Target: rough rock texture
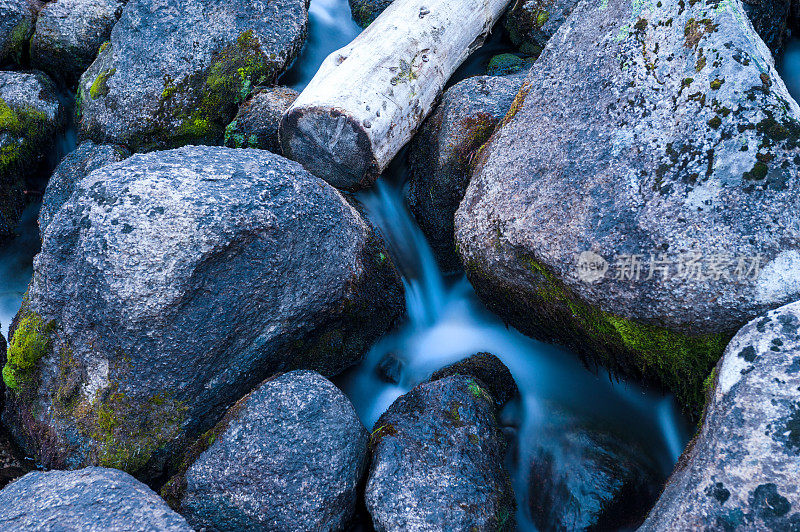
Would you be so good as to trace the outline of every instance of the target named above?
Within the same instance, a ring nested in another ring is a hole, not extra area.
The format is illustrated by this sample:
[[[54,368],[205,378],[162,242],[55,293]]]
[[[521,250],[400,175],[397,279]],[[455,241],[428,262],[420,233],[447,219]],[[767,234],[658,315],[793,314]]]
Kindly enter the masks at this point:
[[[387,330],[403,310],[401,283],[384,247],[371,228],[336,190],[304,171],[300,165],[265,151],[187,146],[176,150],[137,155],[94,171],[77,185],[74,193],[47,226],[26,301],[17,316],[3,378],[9,387],[3,418],[25,450],[49,467],[113,466],[149,479],[182,445],[212,427],[232,404],[265,378],[279,371],[308,368],[331,376],[359,360],[375,339]]]
[[[100,143],[119,143],[138,151],[196,143],[222,143],[225,128],[236,114],[238,106],[256,85],[273,83],[299,52],[305,39],[308,17],[306,0],[130,0],[111,34],[110,44],[104,47],[95,61],[82,77],[79,86],[79,101],[81,108],[80,133]]]
[[[776,54],[782,50],[784,42],[788,34],[788,26],[792,0],[742,0],[743,6],[758,33],[771,50]]]
[[[580,0],[516,0],[511,5],[503,21],[511,40],[523,53],[533,56],[538,56],[549,40],[566,20]]]
[[[29,39],[33,31],[36,18],[35,2],[31,0],[0,0],[0,66],[13,62],[19,62]]]
[[[537,432],[531,457],[529,484],[527,500],[533,521],[539,530],[630,530],[641,524],[658,495],[665,479],[659,472],[658,463],[643,450],[604,428],[587,426],[578,422],[575,417],[554,408],[548,408],[547,423]]]
[[[462,265],[455,250],[453,222],[454,216],[467,188],[474,158],[479,149],[488,139],[510,107],[524,80],[521,76],[505,77],[478,76],[469,78],[453,86],[445,92],[439,105],[412,141],[409,154],[410,164],[410,182],[407,199],[409,207],[426,236],[442,269],[448,272],[459,270]]]
[[[35,171],[39,162],[52,145],[55,135],[64,126],[64,113],[53,84],[44,74],[37,72],[0,72],[0,240],[12,236],[24,206],[25,177]]]
[[[635,2],[611,0],[607,3],[582,2],[552,39],[532,71],[506,119],[484,149],[456,218],[456,240],[469,278],[489,307],[527,334],[563,342],[605,364],[638,375],[657,377],[688,403],[701,403],[700,385],[736,330],[754,316],[800,297],[800,110],[776,72],[771,54],[753,30],[738,0],[707,7],[705,2],[661,1],[658,7]]]
[[[510,371],[500,359],[490,353],[482,352],[471,356],[438,370],[432,374],[430,381],[439,380],[454,375],[463,375],[473,377],[492,394],[498,405],[503,405],[520,393]]]
[[[277,153],[282,153],[278,133],[279,124],[284,113],[291,105],[298,96],[297,92],[287,87],[275,87],[273,88],[263,88],[257,91],[249,100],[242,104],[236,117],[226,128],[224,143],[227,147],[240,148],[244,147],[265,149]]]
[[[31,62],[33,66],[45,71],[69,84],[74,84],[94,60],[101,47],[109,38],[112,29],[122,11],[124,0],[57,0],[46,4],[39,14],[30,45]]]
[[[353,18],[360,27],[365,28],[370,24],[391,4],[393,0],[349,0],[349,3]]]
[[[25,460],[5,430],[0,430],[0,489],[10,482],[24,475],[32,470],[34,465],[31,461]]]
[[[38,221],[41,235],[44,235],[47,226],[61,207],[70,197],[79,181],[93,171],[106,165],[126,158],[131,155],[124,147],[110,145],[98,145],[91,141],[86,141],[63,159],[54,171],[48,182],[40,209]]]
[[[184,519],[174,512],[149,488],[126,473],[112,469],[92,467],[76,471],[37,471],[29,473],[0,491],[0,528],[7,530],[42,530],[121,531],[142,532],[147,531],[192,532]]]
[[[255,530],[343,530],[353,515],[357,497],[357,487],[367,465],[368,433],[359,420],[350,401],[331,383],[316,373],[309,371],[294,371],[269,380],[239,402],[215,429],[201,439],[201,446],[206,448],[184,474],[174,478],[165,489],[166,499],[175,501],[174,507],[197,529],[222,531]]]
[[[376,423],[371,437],[372,457],[365,499],[374,526],[379,532],[389,530],[514,530],[515,503],[509,478],[503,467],[504,453],[504,440],[496,422],[494,398],[472,378],[458,375],[417,386],[394,402]]]
[[[717,369],[700,432],[686,449],[658,502],[641,529],[647,531],[702,529],[712,530],[797,530],[800,525],[800,486],[797,481],[797,473],[800,468],[800,302],[785,306],[747,324],[730,343]]]

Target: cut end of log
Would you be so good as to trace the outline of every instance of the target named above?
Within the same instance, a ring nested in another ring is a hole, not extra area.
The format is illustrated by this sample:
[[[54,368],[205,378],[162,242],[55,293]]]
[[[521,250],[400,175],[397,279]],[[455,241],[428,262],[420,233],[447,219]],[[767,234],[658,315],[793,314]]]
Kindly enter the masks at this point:
[[[284,156],[300,163],[311,173],[323,179],[336,188],[349,191],[355,191],[372,186],[379,176],[380,167],[373,153],[371,142],[364,126],[351,116],[340,110],[309,107],[293,107],[283,117],[280,128],[281,145]]]

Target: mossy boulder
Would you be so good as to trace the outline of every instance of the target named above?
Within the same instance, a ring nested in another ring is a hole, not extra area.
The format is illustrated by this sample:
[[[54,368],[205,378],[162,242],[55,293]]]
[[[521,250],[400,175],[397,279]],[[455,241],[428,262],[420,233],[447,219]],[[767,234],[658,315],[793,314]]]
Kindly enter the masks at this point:
[[[75,185],[74,191],[46,226],[28,295],[16,319],[4,376],[8,385],[3,419],[27,454],[48,467],[65,468],[99,465],[122,469],[146,479],[154,478],[179,459],[181,447],[212,427],[237,400],[274,372],[307,367],[332,376],[359,360],[375,340],[389,329],[403,312],[402,284],[382,242],[357,212],[336,190],[286,159],[262,150],[186,146],[177,150],[139,154],[96,170]]]
[[[29,38],[33,32],[36,19],[36,3],[30,0],[0,0],[0,67],[12,63],[19,63],[23,60]]]
[[[114,27],[108,44],[101,47],[98,57],[81,78],[78,91],[80,106],[80,135],[100,143],[124,144],[135,152],[192,144],[222,144],[226,127],[235,116],[239,104],[246,100],[256,86],[272,84],[298,54],[305,40],[308,20],[307,0],[259,0],[255,2],[240,0],[131,0],[125,7],[119,21]]]
[[[0,72],[0,241],[13,235],[24,206],[25,179],[36,171],[39,164],[53,144],[55,136],[64,126],[65,115],[52,81],[41,72]]]
[[[454,375],[465,375],[476,379],[479,385],[489,390],[499,406],[505,405],[509,401],[519,395],[519,391],[513,376],[510,371],[500,359],[490,353],[482,352],[468,357],[438,370],[431,375],[430,381],[439,380]]]
[[[501,126],[479,155],[470,184],[456,216],[456,241],[469,278],[489,307],[526,334],[567,344],[593,361],[668,386],[689,406],[702,405],[701,384],[740,325],[772,308],[800,298],[800,109],[779,77],[769,50],[755,33],[739,1],[713,5],[667,0],[653,5],[623,0],[581,3],[551,39]]]
[[[259,88],[246,102],[241,105],[234,120],[226,127],[224,143],[227,147],[238,148],[256,148],[263,149],[277,153],[281,153],[280,141],[278,137],[278,132],[280,121],[284,113],[291,105],[298,96],[297,92],[287,87]]]
[[[54,171],[48,182],[39,212],[38,222],[40,234],[44,235],[46,228],[61,207],[71,196],[77,184],[91,172],[104,166],[127,158],[130,154],[124,147],[111,145],[98,145],[91,141],[85,141],[73,151],[64,157]]]
[[[370,24],[391,4],[393,0],[349,0],[352,16],[354,20],[361,28],[365,28]]]
[[[0,528],[7,530],[119,530],[140,531],[157,530],[167,532],[192,532],[190,528],[182,517],[171,510],[149,487],[123,472],[108,468],[91,467],[76,471],[33,471],[0,491]]]
[[[365,495],[366,506],[376,530],[465,530],[492,531],[515,530],[515,502],[510,480],[504,466],[505,440],[497,424],[495,399],[488,390],[471,377],[455,375],[419,385],[395,401],[376,423],[370,437],[372,455]]]
[[[487,141],[509,109],[524,80],[522,76],[503,77],[493,76],[478,76],[467,79],[446,90],[437,108],[424,123],[420,131],[411,142],[409,152],[410,174],[407,201],[410,209],[429,241],[441,268],[447,272],[458,271],[462,265],[455,250],[453,222],[454,215],[469,183],[473,162],[482,145]]]
[[[161,493],[197,530],[295,530],[300,523],[303,530],[346,530],[355,512],[358,487],[368,462],[368,433],[359,420],[351,403],[331,382],[311,371],[293,371],[269,379],[235,405],[220,424],[201,438],[188,455],[199,453],[183,472],[172,478]]]
[[[511,5],[503,20],[504,25],[512,42],[518,47],[521,52],[530,56],[537,57],[552,36],[567,19],[580,0],[515,0]]]
[[[684,452],[658,501],[640,530],[647,531],[702,529],[712,530],[795,530],[800,522],[800,487],[797,482],[797,472],[800,468],[800,302],[795,302],[756,318],[741,329],[730,343],[711,380],[701,428]]]
[[[45,4],[38,16],[30,44],[30,59],[33,66],[70,85],[74,85],[85,70],[91,65],[100,49],[109,38],[114,25],[120,17],[125,0],[59,0]]]

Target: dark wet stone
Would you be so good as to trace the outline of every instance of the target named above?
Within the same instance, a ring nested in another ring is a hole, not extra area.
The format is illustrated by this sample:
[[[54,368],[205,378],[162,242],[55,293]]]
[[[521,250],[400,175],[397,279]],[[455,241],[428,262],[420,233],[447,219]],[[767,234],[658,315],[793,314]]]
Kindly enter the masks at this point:
[[[242,104],[235,119],[226,127],[224,144],[229,147],[238,148],[244,147],[265,149],[274,153],[282,153],[278,133],[279,124],[284,113],[291,105],[298,96],[297,92],[287,87],[260,88],[252,97]]]
[[[483,352],[471,356],[434,372],[429,381],[438,380],[453,375],[463,375],[475,378],[491,393],[498,405],[503,405],[518,395],[519,391],[511,373],[501,360],[492,354]]]

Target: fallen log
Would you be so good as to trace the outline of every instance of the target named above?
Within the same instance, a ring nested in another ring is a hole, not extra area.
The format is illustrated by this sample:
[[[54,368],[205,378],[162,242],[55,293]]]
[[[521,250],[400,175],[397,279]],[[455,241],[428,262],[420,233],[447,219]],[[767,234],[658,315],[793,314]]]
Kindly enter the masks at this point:
[[[281,145],[284,155],[303,164],[306,169],[340,189],[355,190],[371,186],[391,160],[410,139],[430,111],[451,75],[472,52],[482,44],[511,0],[396,0],[363,32],[348,45],[329,56],[306,88],[283,116],[280,128]]]

